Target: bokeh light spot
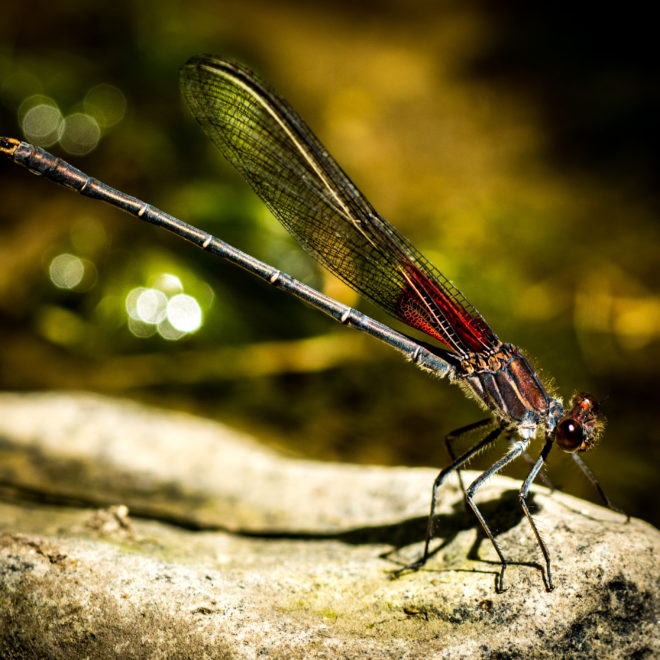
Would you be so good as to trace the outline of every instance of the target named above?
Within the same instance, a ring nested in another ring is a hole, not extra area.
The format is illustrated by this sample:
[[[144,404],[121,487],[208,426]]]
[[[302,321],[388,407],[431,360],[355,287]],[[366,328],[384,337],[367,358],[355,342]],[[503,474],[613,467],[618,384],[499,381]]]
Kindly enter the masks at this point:
[[[52,283],[59,288],[66,289],[73,289],[81,283],[85,274],[85,265],[82,259],[74,255],[67,253],[62,253],[51,260],[49,267],[49,273]]]
[[[202,299],[202,303],[195,297],[183,293],[183,284],[179,277],[171,273],[163,272],[150,279],[153,286],[133,288],[125,298],[125,306],[129,317],[128,322],[129,329],[136,337],[150,337],[156,332],[164,339],[171,341],[179,340],[198,330],[203,322],[203,310],[212,304],[213,291],[207,284],[197,282],[194,288],[199,290]],[[149,330],[143,326],[150,325]]]
[[[200,306],[196,299],[186,294],[179,294],[172,297],[169,301],[167,307],[167,317],[172,326],[178,330],[187,333],[195,332],[202,325],[202,311]]]
[[[158,332],[160,336],[169,341],[175,341],[180,339],[184,337],[187,333],[176,328],[170,323],[169,319],[165,318],[158,326]]]
[[[39,97],[45,100],[30,106],[30,98],[23,104],[19,113],[19,117],[22,113],[21,126],[23,133],[27,140],[39,146],[48,147],[56,143],[61,135],[63,127],[63,120],[60,110],[52,100]],[[34,101],[37,97],[32,97]]]
[[[64,119],[62,133],[59,140],[62,147],[68,153],[74,155],[84,155],[89,153],[94,150],[97,146],[101,136],[101,130],[95,118],[90,115],[82,113],[74,113]]]
[[[131,333],[138,338],[148,338],[156,334],[157,330],[157,325],[146,323],[143,321],[131,317],[128,321],[128,326]]]
[[[139,294],[136,303],[136,310],[138,318],[146,323],[157,324],[161,322],[166,316],[167,312],[167,298],[163,292],[153,288],[146,289]]]
[[[74,346],[83,341],[87,333],[86,324],[80,317],[68,310],[54,306],[46,306],[38,312],[36,323],[39,333],[49,341],[59,345],[70,346]]]
[[[137,309],[137,302],[142,292],[146,291],[146,287],[136,287],[130,291],[126,297],[125,302],[125,307],[130,319],[134,320],[139,321],[140,319]]]
[[[153,281],[153,287],[161,291],[167,295],[172,295],[177,294],[183,291],[183,286],[181,280],[177,276],[170,273],[162,273]]]
[[[95,119],[99,125],[105,128],[111,127],[119,122],[123,119],[126,109],[127,104],[126,97],[120,89],[112,85],[105,83],[101,83],[91,88],[85,96],[83,104],[85,111]]]

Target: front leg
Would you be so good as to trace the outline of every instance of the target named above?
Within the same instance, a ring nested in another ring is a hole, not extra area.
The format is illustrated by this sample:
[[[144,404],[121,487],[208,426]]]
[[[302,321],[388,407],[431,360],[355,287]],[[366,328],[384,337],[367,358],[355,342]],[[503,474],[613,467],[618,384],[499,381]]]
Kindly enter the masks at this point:
[[[503,427],[499,426],[479,442],[457,459],[453,461],[451,465],[441,471],[436,478],[433,485],[430,512],[427,523],[427,527],[424,550],[422,555],[418,560],[395,571],[392,576],[397,577],[407,570],[416,570],[422,567],[427,561],[429,557],[430,543],[434,534],[434,523],[435,511],[437,503],[437,493],[439,488],[450,473],[458,469],[472,458],[476,454],[481,451],[496,440],[503,431]],[[483,424],[479,422],[476,427]]]
[[[546,570],[543,576],[547,592],[554,589],[552,580],[550,556],[527,505],[526,499],[530,488],[539,471],[543,466],[552,447],[553,441],[553,437],[546,437],[546,442],[536,462],[524,482],[519,493],[520,503],[534,533],[546,563]]]
[[[497,543],[493,534],[476,504],[473,498],[478,489],[491,477],[522,454],[525,450],[529,442],[528,438],[522,438],[515,443],[513,447],[507,454],[479,476],[466,490],[466,499],[480,523],[484,531],[490,540],[500,560],[502,566],[498,578],[496,585],[496,589],[499,593],[503,591],[503,578],[507,563]]]

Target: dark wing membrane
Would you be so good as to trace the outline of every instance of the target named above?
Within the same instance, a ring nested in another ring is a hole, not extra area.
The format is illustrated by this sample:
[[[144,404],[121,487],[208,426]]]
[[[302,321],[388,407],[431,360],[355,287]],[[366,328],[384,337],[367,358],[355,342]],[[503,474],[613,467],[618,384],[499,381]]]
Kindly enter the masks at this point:
[[[286,229],[321,263],[350,286],[362,293],[410,326],[425,332],[459,353],[484,352],[500,342],[476,310],[449,281],[416,250],[409,241],[376,212],[294,110],[246,69],[213,56],[193,57],[182,69],[180,75],[182,92],[193,114],[207,135],[244,177]]]

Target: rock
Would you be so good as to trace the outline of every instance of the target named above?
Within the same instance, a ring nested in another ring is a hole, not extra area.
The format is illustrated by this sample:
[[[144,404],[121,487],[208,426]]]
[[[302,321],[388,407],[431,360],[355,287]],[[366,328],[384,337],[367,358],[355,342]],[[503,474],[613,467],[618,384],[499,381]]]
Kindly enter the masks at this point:
[[[436,524],[438,549],[423,570],[392,580],[391,572],[421,552],[429,494],[436,470],[353,466],[293,460],[263,448],[252,439],[216,423],[99,396],[68,394],[0,394],[0,657],[244,658],[349,657],[453,658],[470,657],[659,657],[660,643],[657,625],[660,533],[649,525],[542,487],[533,488],[535,515],[552,557],[556,590],[544,591],[539,550],[517,502],[518,482],[497,476],[479,492],[478,500],[511,564],[505,575],[505,593],[495,593],[496,554],[466,510],[456,482],[445,484]]]

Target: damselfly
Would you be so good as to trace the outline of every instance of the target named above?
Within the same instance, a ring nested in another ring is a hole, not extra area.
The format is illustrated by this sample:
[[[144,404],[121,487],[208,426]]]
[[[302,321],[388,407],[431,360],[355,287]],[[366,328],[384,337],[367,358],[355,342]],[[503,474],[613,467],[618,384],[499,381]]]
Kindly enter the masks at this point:
[[[529,510],[527,496],[554,443],[570,454],[609,508],[614,508],[578,454],[594,446],[601,428],[596,400],[588,394],[576,394],[566,410],[560,399],[549,395],[544,384],[520,349],[501,341],[471,302],[394,227],[378,214],[294,110],[246,68],[217,57],[203,56],[190,59],[180,71],[181,91],[204,132],[247,181],[280,222],[323,266],[401,321],[437,341],[435,345],[415,340],[321,293],[211,235],[93,178],[40,148],[9,138],[0,138],[0,152],[32,171],[90,197],[102,200],[173,233],[249,271],[347,325],[370,334],[402,352],[419,367],[462,386],[463,390],[490,411],[491,417],[449,434],[445,440],[453,462],[440,472],[433,485],[424,551],[419,560],[398,571],[421,568],[429,558],[439,486],[452,471],[459,472],[472,457],[504,435],[511,441],[507,453],[462,491],[501,561],[496,588],[501,592],[507,561],[473,497],[486,480],[525,453],[532,438],[541,431],[546,442],[520,489],[520,502],[545,560],[544,582],[548,591],[553,588],[550,555]],[[473,447],[456,458],[451,442],[464,433],[491,426],[491,430]]]

